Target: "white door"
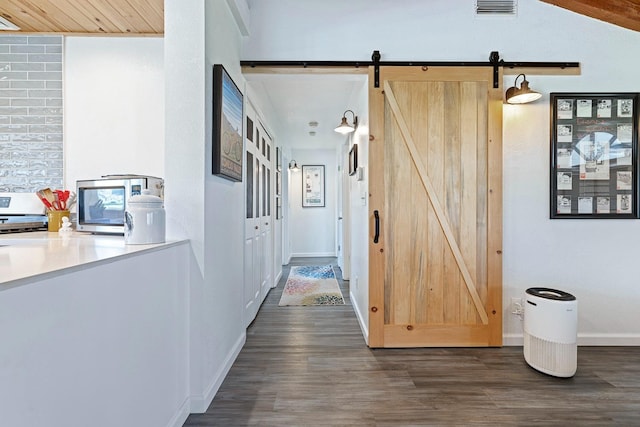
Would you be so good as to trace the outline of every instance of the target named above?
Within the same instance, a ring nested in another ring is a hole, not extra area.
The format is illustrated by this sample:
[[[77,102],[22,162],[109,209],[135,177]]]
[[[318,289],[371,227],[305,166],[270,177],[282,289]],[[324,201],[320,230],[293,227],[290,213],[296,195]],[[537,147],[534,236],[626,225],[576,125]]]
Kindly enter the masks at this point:
[[[256,137],[258,131],[255,123],[255,112],[247,104],[247,114],[245,122],[245,175],[244,179],[246,196],[245,207],[245,236],[244,259],[244,327],[248,326],[256,316],[260,303],[260,265],[261,243],[259,202],[260,188],[260,166],[258,141]]]
[[[273,233],[273,213],[275,209],[274,202],[275,189],[274,176],[275,149],[271,138],[250,103],[247,102],[245,126],[245,164],[245,179],[246,203],[244,266],[244,318],[245,327],[249,325],[255,317],[261,304],[273,285],[274,244]]]
[[[272,162],[275,156],[275,149],[273,146],[272,139],[266,131],[262,123],[258,122],[257,135],[260,141],[259,146],[259,151],[257,158],[260,163],[260,191],[259,195],[260,211],[260,221],[259,228],[261,236],[260,271],[260,304],[263,300],[272,286],[272,277],[274,250],[273,249],[273,205],[274,183]]]

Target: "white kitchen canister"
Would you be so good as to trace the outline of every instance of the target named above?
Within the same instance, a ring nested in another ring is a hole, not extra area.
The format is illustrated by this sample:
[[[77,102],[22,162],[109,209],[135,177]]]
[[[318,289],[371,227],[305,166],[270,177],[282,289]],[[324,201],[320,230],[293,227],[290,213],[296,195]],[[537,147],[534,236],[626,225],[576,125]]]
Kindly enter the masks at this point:
[[[153,244],[165,242],[165,225],[166,221],[165,212],[163,205],[163,200],[159,197],[148,194],[143,194],[134,196],[129,199],[125,212],[124,236],[125,240],[125,244]]]

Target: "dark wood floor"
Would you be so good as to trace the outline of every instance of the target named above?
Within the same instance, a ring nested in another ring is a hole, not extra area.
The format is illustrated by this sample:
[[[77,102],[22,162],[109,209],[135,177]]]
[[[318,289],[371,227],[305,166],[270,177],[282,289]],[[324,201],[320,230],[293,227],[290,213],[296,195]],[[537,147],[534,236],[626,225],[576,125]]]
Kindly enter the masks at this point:
[[[190,415],[185,426],[552,426],[640,426],[640,347],[580,347],[578,353],[578,371],[572,379],[555,378],[536,372],[524,362],[521,346],[496,349],[370,349],[366,346],[348,298],[348,282],[339,281],[348,305],[316,307],[277,307],[289,269],[285,267],[281,282],[268,296],[258,316],[247,332],[247,342],[206,413]],[[292,265],[330,263],[336,259],[293,259]]]

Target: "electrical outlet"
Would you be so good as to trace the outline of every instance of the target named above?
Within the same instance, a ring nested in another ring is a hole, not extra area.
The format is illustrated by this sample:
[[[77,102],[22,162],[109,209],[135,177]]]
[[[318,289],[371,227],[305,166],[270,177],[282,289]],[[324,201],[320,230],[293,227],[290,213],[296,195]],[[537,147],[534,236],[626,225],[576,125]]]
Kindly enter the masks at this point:
[[[522,298],[512,297],[511,299],[510,310],[511,314],[518,315],[516,316],[521,316],[523,313],[523,302]]]

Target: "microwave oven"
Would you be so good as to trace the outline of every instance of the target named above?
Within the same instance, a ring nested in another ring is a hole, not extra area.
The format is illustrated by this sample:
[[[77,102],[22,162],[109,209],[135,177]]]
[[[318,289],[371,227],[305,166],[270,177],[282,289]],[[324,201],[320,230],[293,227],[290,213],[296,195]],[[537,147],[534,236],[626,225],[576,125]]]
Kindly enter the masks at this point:
[[[76,230],[100,234],[124,234],[124,221],[128,200],[133,196],[142,194],[144,189],[146,193],[164,198],[164,182],[162,178],[140,175],[106,175],[99,179],[87,180],[78,180],[76,184],[77,203]]]

